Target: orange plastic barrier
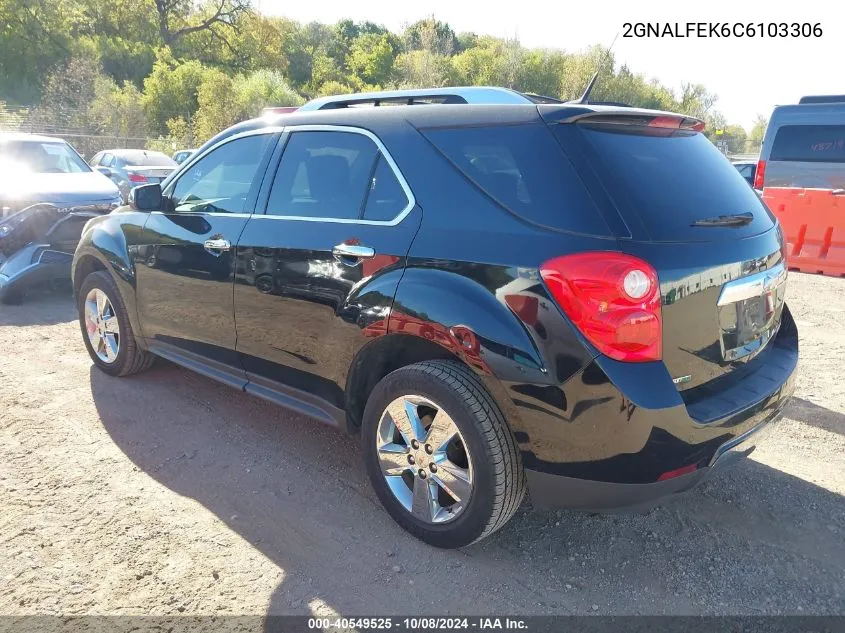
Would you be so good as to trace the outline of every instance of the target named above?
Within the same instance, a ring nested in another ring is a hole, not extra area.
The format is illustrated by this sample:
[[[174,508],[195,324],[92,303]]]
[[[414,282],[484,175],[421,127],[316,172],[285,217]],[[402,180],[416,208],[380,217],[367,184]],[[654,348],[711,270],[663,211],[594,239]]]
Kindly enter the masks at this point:
[[[766,187],[763,193],[763,200],[781,223],[788,246],[787,261],[789,268],[808,273],[818,273],[831,276],[845,276],[845,195],[835,195],[831,189],[811,189]]]

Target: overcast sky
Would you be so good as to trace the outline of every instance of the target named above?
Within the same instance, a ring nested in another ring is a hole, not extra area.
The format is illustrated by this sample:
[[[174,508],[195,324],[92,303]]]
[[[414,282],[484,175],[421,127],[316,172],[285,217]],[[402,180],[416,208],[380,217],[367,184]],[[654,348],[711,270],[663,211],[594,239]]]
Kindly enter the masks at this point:
[[[517,36],[525,47],[548,47],[574,51],[598,43],[609,45],[618,31],[620,35],[613,49],[616,61],[676,89],[683,80],[703,83],[720,97],[716,106],[730,121],[749,128],[758,113],[768,116],[775,104],[794,103],[804,94],[845,94],[845,3],[841,0],[712,0],[705,2],[654,0],[595,0],[591,2],[512,2],[497,4],[488,0],[418,0],[410,3],[399,0],[369,0],[360,3],[347,0],[255,0],[264,13],[285,16],[302,22],[313,21],[332,23],[344,18],[377,22],[397,32],[405,25],[432,14],[449,23],[456,32],[467,31],[504,37]],[[796,22],[820,23],[824,34],[819,38],[629,39],[621,37],[625,22],[719,22],[723,23]]]

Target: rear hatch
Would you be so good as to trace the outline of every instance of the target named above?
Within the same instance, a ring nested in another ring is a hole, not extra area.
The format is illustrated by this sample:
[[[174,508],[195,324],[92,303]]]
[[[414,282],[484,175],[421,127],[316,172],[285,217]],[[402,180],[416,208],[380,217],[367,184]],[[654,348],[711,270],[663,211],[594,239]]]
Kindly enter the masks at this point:
[[[748,183],[701,132],[698,120],[633,110],[629,113],[596,113],[558,124],[546,117],[565,150],[580,167],[587,186],[608,215],[618,214],[617,231],[621,251],[647,261],[657,271],[662,301],[663,337],[663,360],[694,417],[704,422],[727,414],[761,398],[744,378],[764,365],[763,354],[779,331],[783,313],[786,273],[782,256],[782,238],[776,222]],[[740,381],[746,392],[718,405],[711,396],[727,392]],[[759,383],[762,389],[776,387],[767,380]]]

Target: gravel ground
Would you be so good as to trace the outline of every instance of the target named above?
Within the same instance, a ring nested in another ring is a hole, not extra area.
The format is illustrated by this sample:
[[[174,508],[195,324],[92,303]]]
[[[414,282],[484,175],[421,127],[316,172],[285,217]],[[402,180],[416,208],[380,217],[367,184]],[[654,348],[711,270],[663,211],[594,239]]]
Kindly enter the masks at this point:
[[[164,362],[134,379],[113,379],[92,368],[82,344],[69,295],[38,295],[22,306],[0,308],[0,613],[5,614],[418,614],[824,614],[845,614],[845,389],[842,373],[845,353],[845,280],[792,274],[788,300],[799,325],[802,349],[801,373],[796,396],[776,434],[748,460],[683,497],[643,515],[597,515],[537,512],[524,507],[505,529],[481,544],[453,552],[434,550],[406,535],[381,509],[367,481],[356,442],[328,428]]]

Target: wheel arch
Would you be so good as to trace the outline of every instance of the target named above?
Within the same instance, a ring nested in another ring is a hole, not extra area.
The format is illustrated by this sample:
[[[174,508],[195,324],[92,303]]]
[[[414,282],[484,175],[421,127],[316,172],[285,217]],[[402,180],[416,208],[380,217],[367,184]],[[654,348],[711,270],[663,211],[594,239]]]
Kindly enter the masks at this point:
[[[422,336],[400,333],[388,333],[374,340],[360,350],[354,359],[347,377],[346,392],[346,408],[347,430],[356,435],[360,430],[365,408],[370,395],[375,387],[385,376],[403,367],[425,361],[444,360],[457,362],[471,370],[480,380],[502,412],[515,438],[520,443],[525,436],[521,419],[503,384],[492,374],[486,373],[469,363],[453,350]]]
[[[127,315],[139,346],[145,349],[137,314],[135,274],[134,262],[130,255],[124,231],[126,228],[121,221],[117,220],[117,216],[107,215],[93,219],[86,225],[74,256],[71,273],[74,295],[78,299],[78,292],[87,277],[92,273],[98,271],[105,271],[113,278],[127,311]]]

